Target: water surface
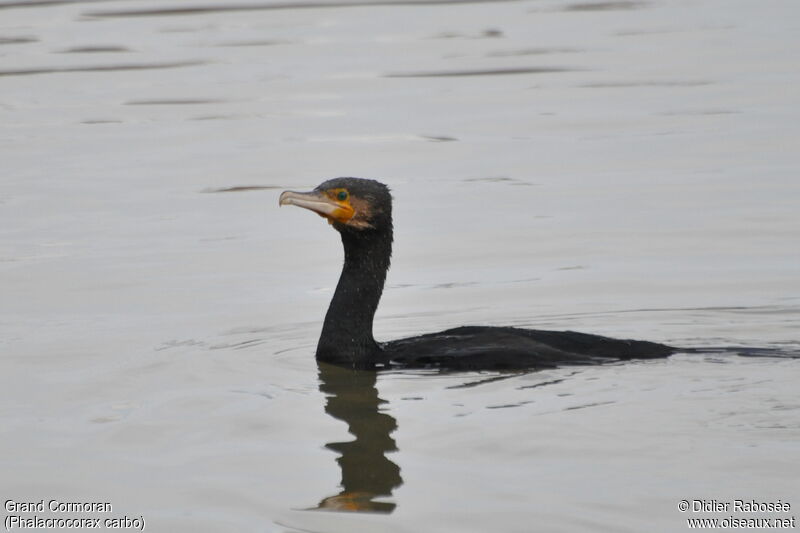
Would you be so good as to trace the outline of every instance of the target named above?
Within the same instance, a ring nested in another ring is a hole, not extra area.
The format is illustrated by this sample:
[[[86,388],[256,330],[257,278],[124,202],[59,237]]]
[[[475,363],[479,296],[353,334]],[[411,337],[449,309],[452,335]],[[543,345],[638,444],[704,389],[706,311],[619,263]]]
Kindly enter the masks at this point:
[[[697,2],[579,2],[566,0],[192,3],[116,1],[0,2],[0,354],[2,493],[7,500],[111,501],[115,515],[144,516],[149,531],[557,531],[681,531],[689,517],[726,518],[727,514],[679,512],[680,499],[787,501],[800,509],[800,400],[797,393],[800,342],[799,83],[795,1],[704,0]],[[309,188],[339,174],[382,179],[394,189],[396,232],[393,265],[375,325],[375,336],[385,340],[469,323],[576,330],[697,347],[752,347],[747,357],[730,350],[620,365],[516,374],[412,372],[357,374],[315,364],[313,349],[342,261],[337,237],[320,218],[298,209],[277,209],[280,190]]]

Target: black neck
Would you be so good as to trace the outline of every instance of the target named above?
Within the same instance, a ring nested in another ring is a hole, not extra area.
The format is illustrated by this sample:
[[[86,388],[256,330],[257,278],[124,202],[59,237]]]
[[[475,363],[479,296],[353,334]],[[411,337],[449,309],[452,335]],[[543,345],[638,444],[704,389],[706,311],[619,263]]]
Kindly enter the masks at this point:
[[[381,230],[368,229],[359,231],[347,229],[341,230],[345,261],[335,293],[328,309],[317,348],[316,357],[322,361],[359,368],[366,368],[374,365],[380,358],[381,351],[373,336],[372,330],[374,317],[383,289],[390,262],[392,242],[392,230],[390,226]]]

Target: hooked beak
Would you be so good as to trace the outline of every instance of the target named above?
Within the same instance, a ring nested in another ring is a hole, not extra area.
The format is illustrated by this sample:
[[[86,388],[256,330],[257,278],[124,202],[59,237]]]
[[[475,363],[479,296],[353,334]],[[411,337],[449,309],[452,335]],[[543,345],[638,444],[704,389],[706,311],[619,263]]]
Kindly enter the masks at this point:
[[[331,223],[336,222],[345,223],[352,218],[354,211],[350,205],[338,202],[323,192],[315,190],[308,192],[302,192],[286,191],[282,192],[279,198],[279,206],[288,205],[292,205],[308,209],[328,219]]]

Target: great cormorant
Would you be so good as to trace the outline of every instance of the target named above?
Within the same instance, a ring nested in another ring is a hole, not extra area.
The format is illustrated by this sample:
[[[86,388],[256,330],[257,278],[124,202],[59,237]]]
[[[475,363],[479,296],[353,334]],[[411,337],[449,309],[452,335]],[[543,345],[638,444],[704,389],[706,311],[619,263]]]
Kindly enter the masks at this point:
[[[393,235],[391,194],[387,186],[377,181],[358,178],[336,178],[324,182],[310,192],[285,191],[280,196],[279,205],[295,205],[315,212],[326,219],[340,233],[344,249],[344,264],[338,284],[326,315],[316,351],[317,360],[360,369],[403,367],[483,370],[493,369],[534,369],[576,364],[595,364],[617,360],[661,358],[672,354],[676,349],[665,345],[646,341],[623,340],[569,331],[549,331],[504,327],[466,326],[409,338],[380,343],[373,338],[373,321],[390,264]]]

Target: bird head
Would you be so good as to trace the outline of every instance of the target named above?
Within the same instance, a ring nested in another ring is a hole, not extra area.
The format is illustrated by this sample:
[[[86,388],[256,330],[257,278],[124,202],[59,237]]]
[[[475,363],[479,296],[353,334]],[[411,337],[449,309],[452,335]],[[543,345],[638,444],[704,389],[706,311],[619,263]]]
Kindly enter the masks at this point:
[[[279,205],[293,205],[310,210],[325,218],[338,231],[356,231],[379,230],[391,228],[391,213],[392,201],[389,188],[378,181],[360,178],[345,177],[327,180],[311,191],[307,192],[284,191],[279,197]]]

